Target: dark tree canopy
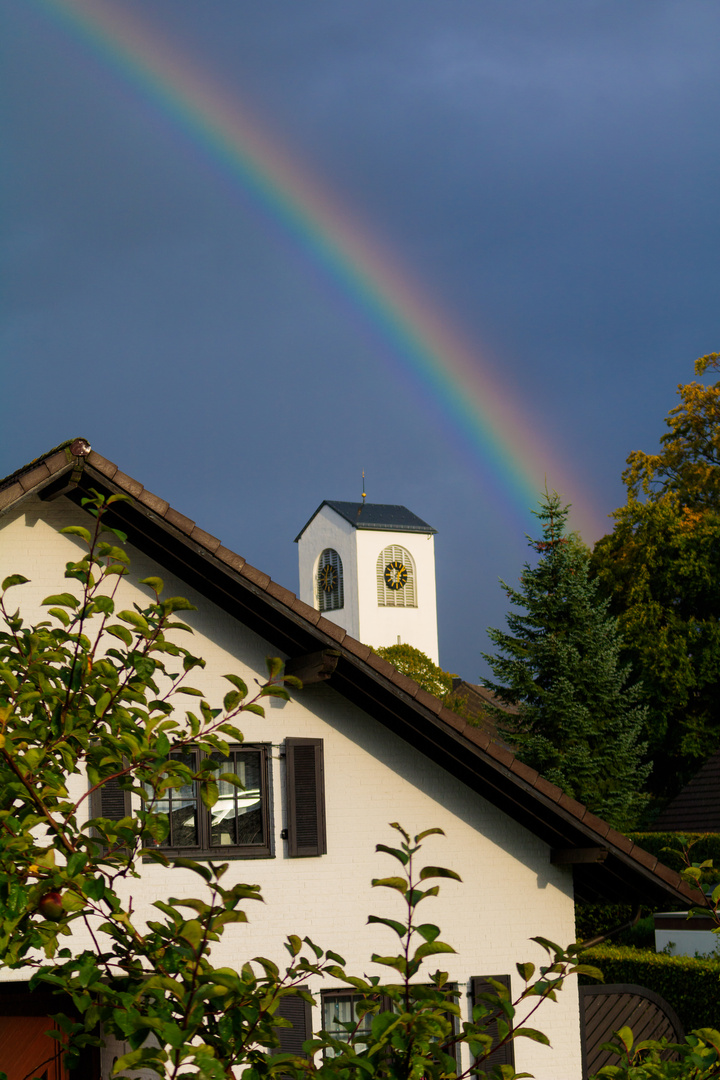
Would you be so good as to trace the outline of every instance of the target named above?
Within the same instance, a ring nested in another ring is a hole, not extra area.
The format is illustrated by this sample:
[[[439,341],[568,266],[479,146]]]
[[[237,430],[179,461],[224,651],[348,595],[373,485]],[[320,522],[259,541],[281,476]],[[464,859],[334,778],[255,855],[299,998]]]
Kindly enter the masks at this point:
[[[707,386],[695,382],[677,387],[681,403],[669,412],[659,454],[631,452],[623,478],[627,488],[627,504],[616,511],[614,531],[596,544],[592,567],[620,622],[627,657],[643,680],[642,696],[649,708],[646,735],[655,765],[650,783],[657,797],[672,797],[720,744],[720,472],[720,382]],[[719,354],[711,354],[695,363],[698,375],[718,366]]]
[[[589,551],[576,537],[565,534],[568,509],[555,493],[543,497],[537,516],[542,524],[542,538],[529,543],[541,555],[536,565],[525,564],[518,590],[502,584],[517,610],[507,614],[508,631],[493,629],[488,632],[499,652],[487,657],[497,681],[483,681],[504,703],[517,706],[518,714],[509,721],[508,715],[497,711],[496,722],[522,759],[588,807],[617,826],[625,829],[634,823],[644,803],[643,784],[649,770],[642,762],[644,747],[639,738],[646,712],[637,702],[637,691],[627,688],[628,669],[620,663],[621,640],[616,619],[608,613],[608,602],[598,597],[598,585],[589,575]]]

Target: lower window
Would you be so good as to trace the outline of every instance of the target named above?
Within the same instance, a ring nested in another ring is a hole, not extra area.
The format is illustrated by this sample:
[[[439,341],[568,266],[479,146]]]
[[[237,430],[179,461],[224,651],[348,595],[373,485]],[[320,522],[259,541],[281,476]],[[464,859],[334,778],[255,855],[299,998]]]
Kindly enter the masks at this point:
[[[192,856],[251,857],[267,856],[271,854],[269,823],[268,753],[265,746],[244,746],[231,749],[227,758],[220,754],[211,755],[219,764],[219,773],[234,773],[242,783],[242,788],[218,779],[219,799],[210,810],[202,802],[198,782],[191,782],[177,789],[168,790],[155,804],[157,812],[168,816],[169,834],[160,846],[169,854],[187,854]],[[174,756],[196,773],[200,760],[200,752],[191,750]]]

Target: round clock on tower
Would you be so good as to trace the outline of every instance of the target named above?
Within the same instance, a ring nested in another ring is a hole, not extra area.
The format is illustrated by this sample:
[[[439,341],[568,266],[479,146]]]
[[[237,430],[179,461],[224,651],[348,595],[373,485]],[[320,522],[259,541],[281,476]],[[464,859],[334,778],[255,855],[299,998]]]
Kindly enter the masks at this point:
[[[403,506],[360,502],[323,501],[296,538],[299,550],[300,598],[346,629],[351,636],[373,647],[387,646],[400,642],[415,646],[437,663],[438,651],[434,549],[434,537],[436,530]]]

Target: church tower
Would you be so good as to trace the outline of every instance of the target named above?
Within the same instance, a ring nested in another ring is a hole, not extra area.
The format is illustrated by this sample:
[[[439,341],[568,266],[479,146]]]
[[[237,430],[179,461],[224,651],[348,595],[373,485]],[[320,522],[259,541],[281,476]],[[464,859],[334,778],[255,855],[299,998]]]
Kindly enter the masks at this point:
[[[353,637],[368,645],[379,647],[401,643],[415,646],[438,664],[438,646],[434,546],[434,529],[403,506],[325,500],[296,537],[299,549],[300,598],[347,631]]]

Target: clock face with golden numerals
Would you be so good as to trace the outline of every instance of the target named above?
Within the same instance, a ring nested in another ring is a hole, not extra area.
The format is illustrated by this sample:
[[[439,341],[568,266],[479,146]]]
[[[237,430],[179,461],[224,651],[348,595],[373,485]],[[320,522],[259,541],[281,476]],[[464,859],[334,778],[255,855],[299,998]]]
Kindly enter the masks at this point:
[[[336,589],[338,582],[338,575],[336,569],[329,563],[321,567],[318,572],[318,580],[320,589],[326,593],[329,593]]]
[[[384,580],[387,587],[392,590],[399,590],[406,585],[408,577],[407,570],[400,561],[396,560],[387,564],[384,571]]]

